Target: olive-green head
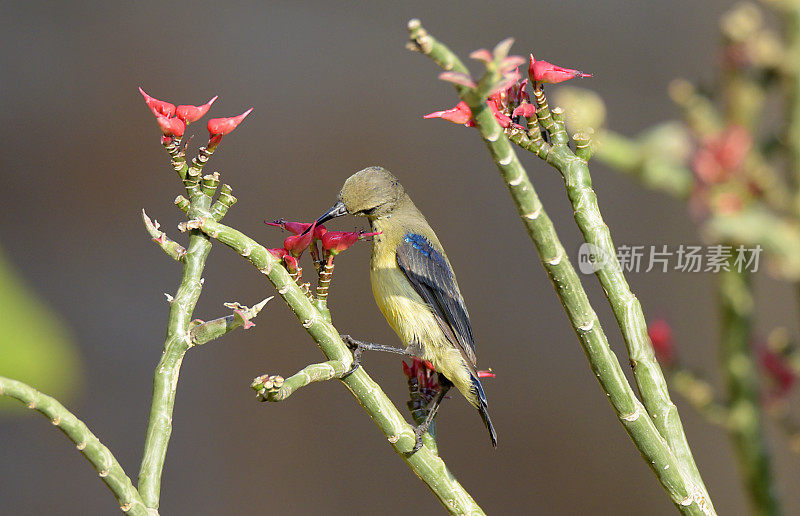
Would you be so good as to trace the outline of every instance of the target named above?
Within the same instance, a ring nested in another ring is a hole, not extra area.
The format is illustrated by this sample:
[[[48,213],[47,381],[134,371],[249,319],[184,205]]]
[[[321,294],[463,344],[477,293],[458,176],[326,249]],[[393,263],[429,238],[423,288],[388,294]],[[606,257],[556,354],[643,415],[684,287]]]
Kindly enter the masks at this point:
[[[338,202],[317,220],[319,224],[336,217],[348,214],[376,218],[391,212],[400,200],[404,198],[405,192],[402,186],[394,175],[382,167],[374,166],[364,169],[350,176],[345,182],[338,197]]]

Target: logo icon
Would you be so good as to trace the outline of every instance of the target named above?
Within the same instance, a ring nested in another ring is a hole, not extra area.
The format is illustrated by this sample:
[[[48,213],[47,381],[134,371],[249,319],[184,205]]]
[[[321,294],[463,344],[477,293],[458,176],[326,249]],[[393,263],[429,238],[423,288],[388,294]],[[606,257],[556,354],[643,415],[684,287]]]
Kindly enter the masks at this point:
[[[607,267],[611,262],[612,257],[595,245],[590,243],[584,243],[579,247],[578,254],[578,266],[581,273],[586,274],[592,274]]]

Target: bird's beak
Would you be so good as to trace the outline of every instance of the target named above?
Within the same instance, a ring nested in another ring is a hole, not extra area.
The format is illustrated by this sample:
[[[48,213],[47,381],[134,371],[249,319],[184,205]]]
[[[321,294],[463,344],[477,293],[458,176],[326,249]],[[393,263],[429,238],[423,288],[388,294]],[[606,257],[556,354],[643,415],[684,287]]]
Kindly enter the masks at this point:
[[[346,207],[341,201],[337,201],[331,208],[319,217],[316,221],[315,226],[322,224],[327,221],[340,216],[346,215],[349,213]],[[311,228],[308,228],[303,234],[307,233]]]

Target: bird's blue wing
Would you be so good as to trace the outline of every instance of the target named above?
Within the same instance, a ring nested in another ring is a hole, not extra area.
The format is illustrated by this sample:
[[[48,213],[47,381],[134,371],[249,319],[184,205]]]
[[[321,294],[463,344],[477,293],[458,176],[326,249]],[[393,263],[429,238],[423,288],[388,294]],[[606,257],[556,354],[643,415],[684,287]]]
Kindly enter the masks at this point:
[[[442,330],[452,343],[460,348],[472,366],[476,365],[475,346],[469,316],[449,263],[431,244],[429,240],[419,234],[407,233],[397,248],[397,261],[400,268],[408,278],[417,292],[432,309]]]

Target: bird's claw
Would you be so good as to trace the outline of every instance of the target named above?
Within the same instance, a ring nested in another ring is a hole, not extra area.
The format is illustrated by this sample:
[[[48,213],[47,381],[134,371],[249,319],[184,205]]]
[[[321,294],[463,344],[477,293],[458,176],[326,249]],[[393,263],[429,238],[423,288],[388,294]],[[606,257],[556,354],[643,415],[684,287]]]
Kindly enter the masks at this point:
[[[415,443],[414,447],[409,454],[413,454],[417,452],[423,445],[423,435],[427,432],[427,428],[422,428],[421,426],[417,426],[414,431],[415,437]]]
[[[353,358],[350,369],[344,372],[341,378],[344,379],[356,371],[360,367],[361,355],[363,350],[359,343],[349,335],[341,335],[342,340],[352,352]]]

